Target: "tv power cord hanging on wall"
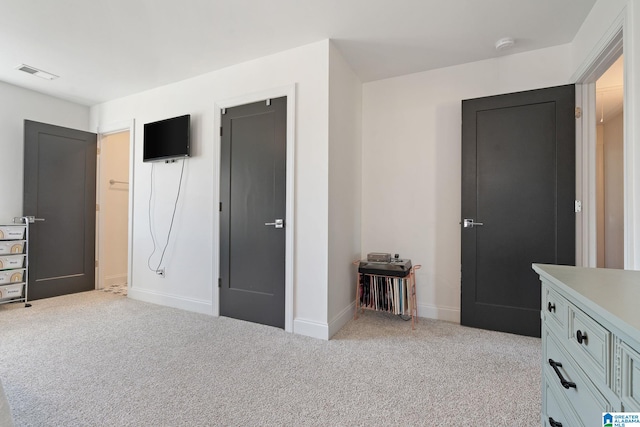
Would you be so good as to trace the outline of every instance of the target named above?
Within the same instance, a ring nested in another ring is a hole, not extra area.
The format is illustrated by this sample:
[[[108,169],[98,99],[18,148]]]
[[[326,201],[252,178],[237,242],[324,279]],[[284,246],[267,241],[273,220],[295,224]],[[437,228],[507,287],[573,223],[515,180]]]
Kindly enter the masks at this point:
[[[155,269],[151,265],[151,260],[157,249],[156,239],[153,230],[151,216],[151,206],[153,195],[154,171],[155,163],[152,163],[150,178],[151,178],[148,212],[148,217],[149,229],[152,239],[153,245],[153,249],[148,259],[147,265],[149,269],[161,277],[165,277],[165,269],[161,267],[170,239],[173,226],[179,198],[181,191],[181,187],[184,171],[185,161],[183,158],[182,163],[180,178],[172,215],[168,233],[164,247],[161,254],[161,257]],[[169,164],[169,161],[165,162]]]

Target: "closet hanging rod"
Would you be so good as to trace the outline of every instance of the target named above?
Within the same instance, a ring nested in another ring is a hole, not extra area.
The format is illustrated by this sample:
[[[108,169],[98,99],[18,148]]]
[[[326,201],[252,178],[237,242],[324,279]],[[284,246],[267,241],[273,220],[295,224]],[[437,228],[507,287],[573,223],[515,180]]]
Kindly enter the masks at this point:
[[[126,181],[120,181],[112,179],[109,180],[110,185],[116,184],[124,184],[128,185],[130,183]]]

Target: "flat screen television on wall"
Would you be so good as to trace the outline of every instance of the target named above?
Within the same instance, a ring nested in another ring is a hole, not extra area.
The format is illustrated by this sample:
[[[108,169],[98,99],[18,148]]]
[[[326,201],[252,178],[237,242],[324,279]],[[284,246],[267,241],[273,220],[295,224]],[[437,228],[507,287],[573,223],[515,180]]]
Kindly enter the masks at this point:
[[[186,115],[144,124],[143,162],[162,161],[179,158],[190,157],[190,115]]]

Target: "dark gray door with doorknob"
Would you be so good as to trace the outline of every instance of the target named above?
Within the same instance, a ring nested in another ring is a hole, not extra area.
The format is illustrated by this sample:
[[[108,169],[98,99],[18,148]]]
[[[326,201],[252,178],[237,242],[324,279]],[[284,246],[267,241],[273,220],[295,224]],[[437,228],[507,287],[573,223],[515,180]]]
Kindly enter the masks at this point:
[[[222,115],[220,209],[220,315],[283,328],[285,323],[285,231],[287,224],[286,217],[286,97],[282,97],[226,109]]]
[[[540,337],[540,281],[531,268],[532,263],[544,263],[574,265],[575,258],[575,90],[573,85],[563,86],[462,101],[462,207],[461,230],[462,261],[461,298],[461,321],[462,325]]]
[[[29,299],[33,300],[95,289],[95,243],[97,134],[26,120],[24,126],[24,173],[23,216],[34,216],[37,220],[30,226],[29,255]]]

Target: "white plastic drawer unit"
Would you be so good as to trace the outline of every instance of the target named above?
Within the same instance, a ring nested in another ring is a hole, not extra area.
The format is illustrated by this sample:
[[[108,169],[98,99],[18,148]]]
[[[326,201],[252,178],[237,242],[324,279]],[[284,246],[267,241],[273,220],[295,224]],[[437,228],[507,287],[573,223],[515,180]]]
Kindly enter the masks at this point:
[[[25,241],[0,241],[0,255],[22,254],[24,251]]]
[[[24,284],[20,283],[21,284],[0,285],[0,301],[4,301],[23,297]]]
[[[25,265],[25,255],[0,255],[0,270],[12,269],[23,268]]]
[[[19,269],[15,270],[6,270],[0,271],[0,284],[17,283],[23,282],[24,277],[25,269]]]
[[[25,233],[26,227],[18,225],[15,226],[11,225],[2,225],[0,228],[0,240],[21,240],[25,238]]]

